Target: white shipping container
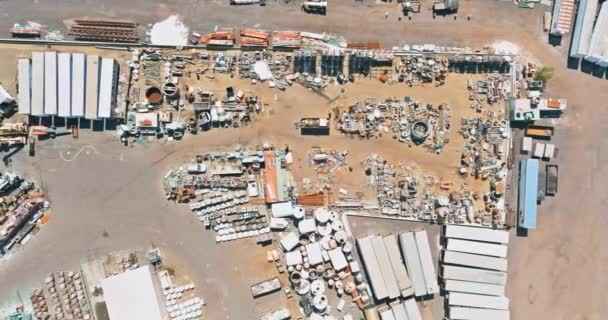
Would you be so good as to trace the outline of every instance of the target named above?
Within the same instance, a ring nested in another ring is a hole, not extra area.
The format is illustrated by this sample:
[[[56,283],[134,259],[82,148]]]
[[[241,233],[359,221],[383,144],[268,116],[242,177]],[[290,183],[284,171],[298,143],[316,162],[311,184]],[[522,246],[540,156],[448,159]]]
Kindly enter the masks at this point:
[[[388,295],[389,299],[394,299],[400,296],[400,291],[398,285],[398,281],[392,269],[389,257],[384,244],[383,238],[379,236],[374,236],[371,240],[375,255],[378,262]]]
[[[85,100],[86,62],[86,58],[85,54],[81,53],[72,53],[72,66],[71,70],[72,74],[71,80],[72,78],[71,99],[71,116],[76,117],[81,117],[85,115]]]
[[[480,255],[460,252],[452,251],[443,251],[443,264],[452,264],[478,268],[495,270],[500,271],[507,271],[507,259]]]
[[[545,146],[545,144],[541,143],[535,143],[534,153],[533,156],[537,158],[542,158],[544,154]]]
[[[494,284],[475,282],[446,279],[445,281],[444,290],[450,292],[462,292],[467,293],[487,295],[498,296],[505,296],[505,285]]]
[[[414,233],[410,232],[398,235],[401,246],[403,258],[406,264],[414,290],[415,297],[428,295],[421,264],[415,239],[414,238]]]
[[[507,274],[504,272],[485,270],[475,269],[469,268],[444,265],[442,268],[442,278],[447,279],[467,281],[505,285],[507,278]]]
[[[446,248],[451,251],[455,251],[462,252],[485,255],[489,256],[493,256],[505,258],[507,257],[507,246],[500,244],[495,244],[482,242],[465,240],[455,239],[448,239]]]
[[[71,57],[70,53],[59,53],[58,56],[58,115],[61,117],[70,117],[71,115]]]
[[[437,276],[429,244],[428,236],[425,230],[414,231],[414,233],[417,246],[424,277],[428,295],[429,294],[434,294],[439,292],[439,287],[437,281]]]
[[[453,306],[449,308],[449,319],[454,320],[510,320],[510,313],[508,310],[504,310],[482,309]]]
[[[405,267],[405,264],[402,259],[400,254],[396,236],[394,235],[384,236],[383,240],[391,263],[392,270],[397,278],[398,286],[401,292],[402,297],[407,297],[413,295],[414,291]]]
[[[18,59],[18,114],[31,114],[31,67],[29,59]]]
[[[408,318],[408,320],[422,320],[422,317],[415,299],[411,298],[412,299],[405,300],[404,303]]]
[[[57,95],[57,84],[58,80],[57,71],[57,52],[51,51],[53,52],[44,52],[44,79],[45,83],[44,88],[44,113],[47,115],[57,115],[57,106],[58,102]]]
[[[488,228],[472,227],[456,225],[446,225],[444,230],[445,237],[450,238],[457,238],[467,240],[471,240],[487,242],[500,243],[507,244],[509,241],[509,234],[507,231],[490,229]]]
[[[395,320],[394,314],[393,314],[392,310],[387,307],[383,308],[379,308],[378,310],[380,315],[380,319],[383,320]]]
[[[492,296],[472,294],[455,292],[450,292],[448,298],[448,304],[451,306],[458,306],[480,308],[502,310],[509,310],[509,299],[503,296]]]
[[[44,52],[32,52],[32,73],[31,88],[32,92],[31,105],[31,115],[36,116],[44,116]]]
[[[555,145],[553,144],[546,144],[546,145],[544,153],[544,158],[551,160],[554,156],[555,149]]]
[[[530,137],[523,137],[522,141],[521,150],[524,153],[530,153],[532,150],[533,143],[533,139]]]
[[[397,300],[395,303],[391,303],[390,305],[395,319],[398,320],[408,320],[408,318],[406,310],[404,304]]]
[[[360,256],[368,275],[368,279],[373,292],[374,296],[377,300],[381,300],[386,298],[388,296],[386,287],[385,287],[383,278],[374,251],[370,237],[365,237],[357,239],[357,243],[359,248],[359,252]]]

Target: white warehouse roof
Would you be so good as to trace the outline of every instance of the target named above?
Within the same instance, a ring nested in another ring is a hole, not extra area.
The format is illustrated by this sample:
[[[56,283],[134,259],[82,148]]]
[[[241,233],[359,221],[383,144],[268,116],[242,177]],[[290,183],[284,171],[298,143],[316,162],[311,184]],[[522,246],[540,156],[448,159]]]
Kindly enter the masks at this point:
[[[131,320],[135,319],[158,320],[163,320],[166,312],[161,305],[163,300],[161,296],[158,279],[153,279],[154,275],[150,266],[145,266],[106,278],[102,282],[103,291],[110,320]]]

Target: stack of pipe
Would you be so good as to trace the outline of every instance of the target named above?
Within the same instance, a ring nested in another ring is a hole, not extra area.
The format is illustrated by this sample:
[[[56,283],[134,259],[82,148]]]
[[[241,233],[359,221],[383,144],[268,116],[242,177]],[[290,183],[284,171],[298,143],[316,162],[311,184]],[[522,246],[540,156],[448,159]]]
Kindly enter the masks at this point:
[[[136,29],[138,25],[134,22],[122,20],[108,20],[86,19],[75,20],[75,24],[71,26],[68,34],[72,36],[77,40],[101,41],[120,42],[137,42],[139,39]]]

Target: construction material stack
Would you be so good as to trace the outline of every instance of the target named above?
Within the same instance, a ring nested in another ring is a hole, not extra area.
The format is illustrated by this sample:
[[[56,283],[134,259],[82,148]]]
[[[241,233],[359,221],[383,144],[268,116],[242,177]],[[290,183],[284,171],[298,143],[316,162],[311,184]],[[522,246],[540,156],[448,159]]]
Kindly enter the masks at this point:
[[[135,22],[124,20],[109,20],[87,19],[79,19],[74,21],[75,24],[71,26],[68,34],[72,36],[77,40],[92,41],[121,42],[135,42],[139,41],[139,36],[137,30],[137,25]]]
[[[443,289],[447,292],[448,318],[453,319],[491,319],[506,320],[510,319],[509,306],[509,300],[505,295],[505,290],[507,275],[507,246],[510,234],[506,231],[454,225],[446,225],[444,229],[445,246],[441,256],[442,272],[441,276]]]
[[[267,32],[258,30],[250,29],[240,29],[240,37],[241,35],[240,44],[241,47],[268,47],[270,42],[270,34]]]

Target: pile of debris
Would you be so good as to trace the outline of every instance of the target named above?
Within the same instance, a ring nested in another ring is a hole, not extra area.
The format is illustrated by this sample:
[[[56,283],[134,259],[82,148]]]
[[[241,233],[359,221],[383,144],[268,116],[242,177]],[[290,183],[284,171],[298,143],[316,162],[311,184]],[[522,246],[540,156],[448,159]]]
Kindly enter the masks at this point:
[[[406,142],[424,146],[433,151],[439,153],[445,144],[449,142],[449,135],[451,112],[449,106],[442,104],[436,107],[430,104],[425,105],[413,100],[409,97],[405,97],[404,102],[394,99],[388,99],[383,102],[379,103],[375,99],[371,98],[356,103],[345,110],[339,107],[335,110],[338,121],[338,129],[347,134],[356,134],[363,138],[380,137],[384,133],[390,134],[401,142]]]
[[[459,172],[463,175],[469,174],[478,179],[484,179],[493,178],[501,180],[505,177],[507,172],[506,167],[507,145],[509,137],[509,129],[508,122],[500,116],[496,115],[490,119],[485,119],[480,116],[466,117],[462,119],[462,127],[460,131],[465,141],[465,145],[461,156],[461,160]]]
[[[25,180],[15,172],[5,172],[0,175],[0,256],[5,254],[16,245],[23,245],[31,239],[31,232],[37,227],[39,219],[46,223],[51,216],[44,216],[45,212],[49,205],[45,200],[45,196],[33,182]]]
[[[431,57],[411,56],[405,56],[400,59],[396,68],[395,67],[396,72],[393,81],[400,82],[405,82],[410,87],[416,86],[426,83],[433,83],[437,86],[444,85],[446,80],[447,68],[447,60],[445,59]]]
[[[455,189],[453,183],[438,181],[434,176],[421,174],[417,174],[412,166],[404,164],[396,166],[389,163],[377,155],[372,155],[362,161],[369,180],[369,184],[375,186],[376,193],[381,214],[437,223],[466,223],[497,227],[503,227],[505,223],[505,213],[503,209],[504,181],[497,179],[491,181],[490,191],[482,195],[471,191],[467,185],[463,184],[459,189]],[[476,209],[476,202],[483,200],[484,205],[482,209]]]
[[[77,40],[94,41],[125,42],[135,42],[139,41],[139,36],[137,30],[137,25],[134,21],[120,20],[110,20],[88,19],[77,19],[71,27],[68,34],[72,36]]]
[[[487,104],[491,105],[499,101],[505,101],[511,92],[511,87],[509,77],[508,75],[490,74],[485,76],[485,80],[480,80],[475,83],[470,78],[467,82],[467,88],[469,91],[469,99],[474,105],[472,108],[480,110],[484,104],[484,102],[479,96],[484,94],[486,98],[485,101]]]
[[[221,242],[261,235],[269,232],[266,210],[263,206],[245,206],[260,196],[259,182],[261,181],[259,174],[264,162],[264,155],[262,151],[250,152],[242,151],[230,153],[211,153],[197,156],[196,161],[171,171],[165,176],[164,183],[167,199],[181,203],[188,203],[191,210],[204,224],[207,229],[212,229],[217,232],[216,241]]]
[[[286,229],[290,223],[288,218],[292,220],[295,226],[294,230],[282,236],[280,242],[281,252],[274,250],[267,252],[267,261],[275,263],[281,273],[285,271],[284,262],[291,287],[299,297],[299,303],[305,316],[314,319],[329,315],[336,316],[335,312],[343,312],[346,305],[344,296],[348,295],[361,311],[372,301],[368,287],[364,280],[363,271],[355,258],[355,248],[345,226],[345,221],[340,213],[321,207],[314,209],[305,209],[301,207],[294,207],[289,203],[279,203],[272,206],[271,228],[276,231]],[[333,289],[339,300],[334,308],[330,306],[329,289]]]
[[[80,273],[68,271],[66,272],[58,272],[48,275],[45,281],[45,288],[36,288],[30,298],[34,311],[34,316],[38,319],[42,320],[53,319],[92,319],[92,312],[84,284]]]
[[[268,81],[269,86],[284,90],[294,82],[296,76],[290,72],[292,57],[289,55],[285,55],[263,51],[259,51],[254,53],[244,52],[238,57],[239,77],[244,78],[250,78],[254,82],[258,80],[263,81]]]
[[[315,167],[315,172],[325,174],[330,174],[342,167],[348,167],[347,156],[349,151],[326,150],[321,147],[313,147],[308,153],[308,159],[310,164]]]

